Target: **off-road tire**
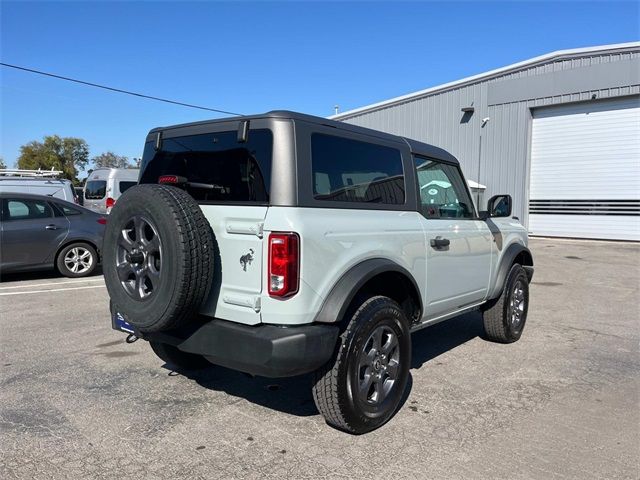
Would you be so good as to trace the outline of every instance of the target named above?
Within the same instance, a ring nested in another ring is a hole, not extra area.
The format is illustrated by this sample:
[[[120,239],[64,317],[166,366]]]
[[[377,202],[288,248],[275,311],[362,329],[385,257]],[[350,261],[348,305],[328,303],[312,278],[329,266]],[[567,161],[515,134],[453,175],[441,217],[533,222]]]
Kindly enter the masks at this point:
[[[103,247],[103,269],[107,288],[115,309],[129,323],[142,332],[154,332],[178,328],[190,322],[208,296],[214,275],[214,237],[210,226],[196,201],[186,192],[176,187],[156,184],[142,184],[128,189],[119,199],[108,218]],[[118,250],[120,237],[132,218],[142,218],[156,230],[161,246],[158,287],[146,299],[134,298],[127,290],[118,275],[117,266],[122,250]]]
[[[199,355],[181,351],[177,347],[163,343],[151,341],[149,343],[154,353],[169,366],[174,367],[178,370],[182,370],[187,371],[192,370],[199,370],[210,367],[212,364],[203,357]]]
[[[520,264],[514,264],[511,268],[508,275],[500,297],[491,304],[483,313],[483,318],[485,334],[486,339],[500,343],[512,343],[518,340],[521,336],[526,322],[529,300],[529,287],[528,278],[524,269]],[[515,288],[518,284],[523,290],[524,305],[520,321],[515,324],[512,321],[511,313],[512,303],[514,300]]]
[[[339,340],[339,344],[333,358],[324,366],[314,373],[313,395],[316,406],[328,424],[338,429],[354,434],[362,434],[373,430],[383,425],[395,414],[402,400],[408,379],[411,360],[411,342],[408,321],[403,310],[396,302],[386,296],[375,296],[365,300],[354,312]],[[380,405],[370,406],[360,400],[355,390],[358,384],[358,360],[360,353],[373,332],[380,326],[389,327],[396,335],[400,355],[396,382],[387,396]]]
[[[59,273],[70,278],[77,278],[89,276],[94,272],[99,262],[99,258],[95,248],[89,244],[84,242],[76,242],[66,246],[57,253],[56,260],[56,267]],[[79,272],[73,272],[65,263],[67,256],[72,250],[77,248],[87,252],[91,257],[91,266]]]

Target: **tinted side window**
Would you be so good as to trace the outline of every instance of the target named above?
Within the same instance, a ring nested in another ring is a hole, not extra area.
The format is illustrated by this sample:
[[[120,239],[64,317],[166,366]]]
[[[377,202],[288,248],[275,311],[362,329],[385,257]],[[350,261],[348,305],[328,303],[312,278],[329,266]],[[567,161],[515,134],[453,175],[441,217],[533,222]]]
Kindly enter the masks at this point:
[[[456,167],[430,159],[415,156],[415,162],[417,173],[421,211],[426,218],[474,218],[474,213],[472,203],[460,172]]]
[[[85,199],[101,199],[105,197],[106,191],[106,181],[102,180],[91,180],[86,183],[85,190]]]
[[[120,181],[119,183],[119,187],[120,193],[123,193],[130,188],[138,184],[136,183],[138,182],[128,181]]]
[[[313,187],[314,198],[320,200],[393,204],[405,204],[405,185],[401,154],[399,150],[390,147],[329,135],[313,133],[311,139]]]
[[[161,151],[155,152],[148,142],[143,153],[141,183],[157,183],[160,176],[173,175],[187,179],[184,187],[196,200],[218,202],[256,202],[261,204],[268,203],[272,161],[273,135],[269,129],[256,129],[250,131],[247,143],[237,143],[237,130],[163,139]]]
[[[37,219],[48,218],[52,216],[52,210],[48,203],[44,201],[21,199],[6,199],[3,206],[4,212],[3,219],[10,220],[18,220]]]

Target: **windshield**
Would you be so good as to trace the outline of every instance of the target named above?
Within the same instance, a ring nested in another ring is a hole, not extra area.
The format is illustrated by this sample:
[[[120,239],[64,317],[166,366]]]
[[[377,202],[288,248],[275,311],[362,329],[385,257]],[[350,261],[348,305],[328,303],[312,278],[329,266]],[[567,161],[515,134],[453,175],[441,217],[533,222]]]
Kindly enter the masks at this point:
[[[145,148],[142,163],[142,173],[140,183],[157,183],[159,178],[164,175],[180,176],[180,185],[198,201],[267,204],[269,199],[273,137],[271,131],[267,129],[250,130],[247,142],[239,143],[237,139],[237,131],[220,132],[163,139],[161,150],[155,152],[153,142],[148,142]]]

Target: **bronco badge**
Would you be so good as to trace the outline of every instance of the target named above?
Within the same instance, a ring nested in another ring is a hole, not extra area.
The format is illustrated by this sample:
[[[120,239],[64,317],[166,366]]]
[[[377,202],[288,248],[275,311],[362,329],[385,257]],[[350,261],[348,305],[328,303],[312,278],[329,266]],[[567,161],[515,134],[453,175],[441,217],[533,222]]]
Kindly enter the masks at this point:
[[[253,249],[249,249],[248,253],[240,257],[240,264],[242,267],[243,271],[247,272],[246,271],[247,269],[247,265],[251,264],[254,258],[253,256],[255,252],[254,251]]]

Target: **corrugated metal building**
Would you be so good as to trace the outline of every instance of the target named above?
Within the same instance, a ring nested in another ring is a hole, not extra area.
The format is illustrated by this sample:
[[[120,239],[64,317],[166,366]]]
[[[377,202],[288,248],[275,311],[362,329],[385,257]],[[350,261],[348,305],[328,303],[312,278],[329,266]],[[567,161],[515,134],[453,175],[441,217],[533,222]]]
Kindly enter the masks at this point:
[[[335,115],[334,119],[409,137],[445,148],[459,159],[467,178],[487,186],[483,201],[496,193],[510,193],[514,199],[514,214],[520,217],[533,235],[640,240],[640,42],[554,52],[489,72]]]

